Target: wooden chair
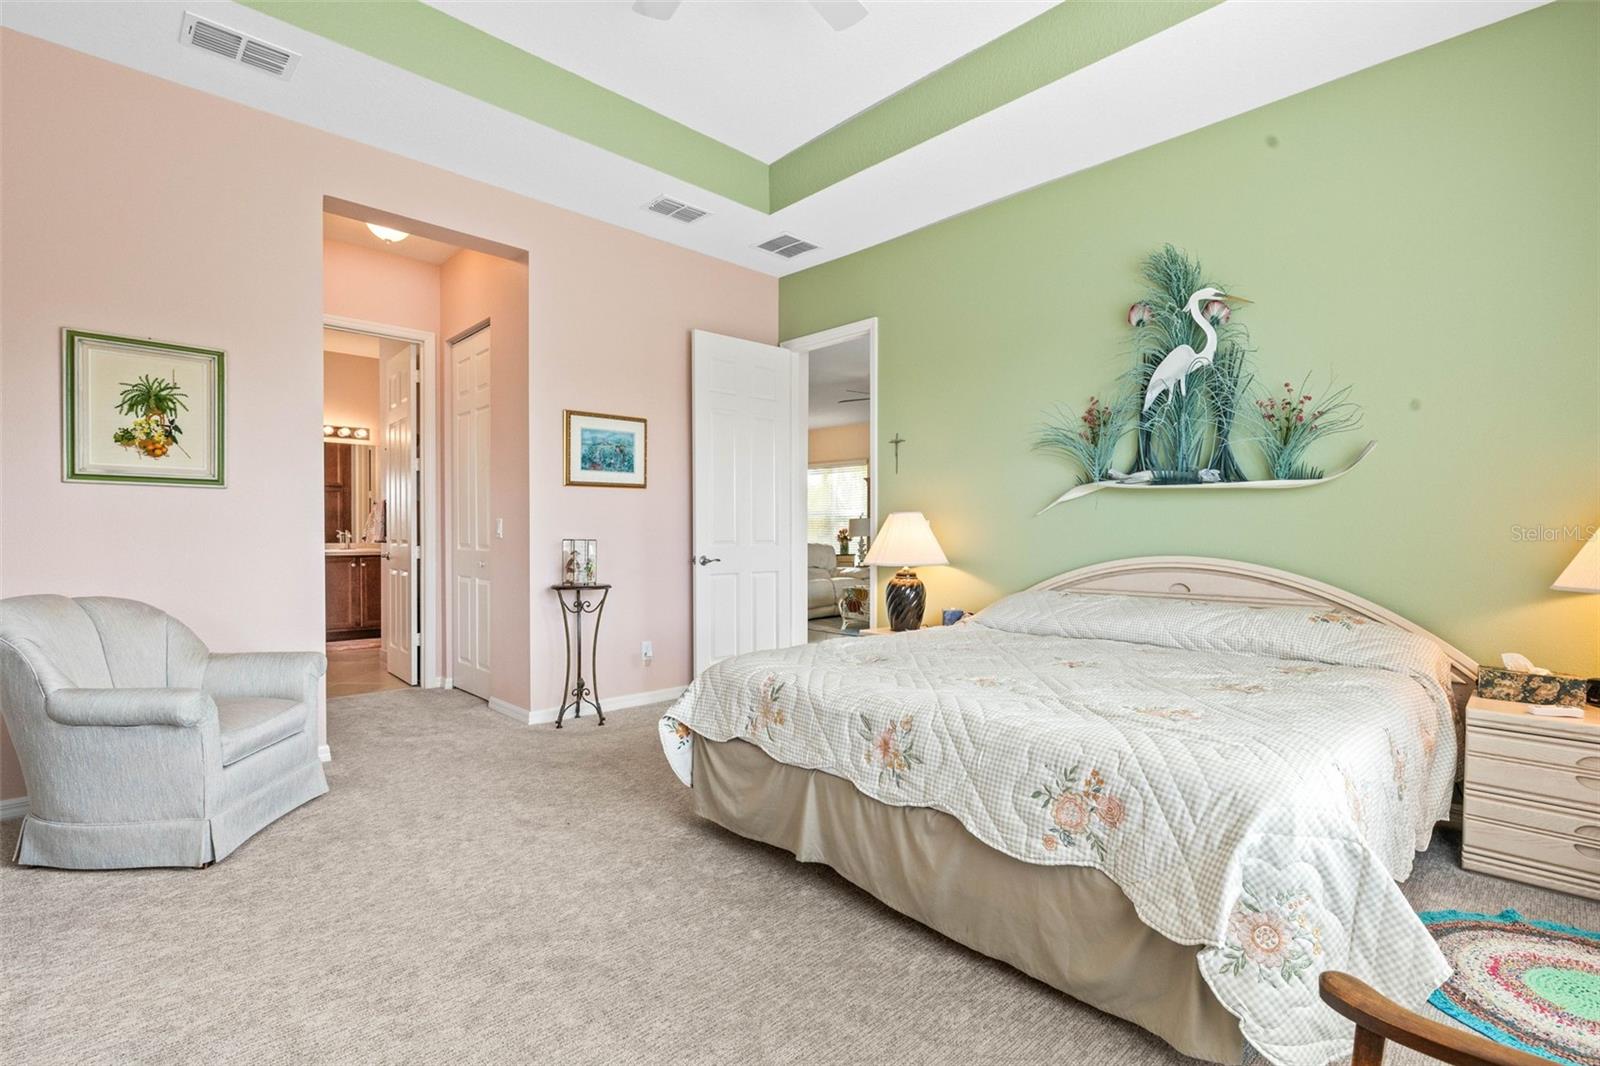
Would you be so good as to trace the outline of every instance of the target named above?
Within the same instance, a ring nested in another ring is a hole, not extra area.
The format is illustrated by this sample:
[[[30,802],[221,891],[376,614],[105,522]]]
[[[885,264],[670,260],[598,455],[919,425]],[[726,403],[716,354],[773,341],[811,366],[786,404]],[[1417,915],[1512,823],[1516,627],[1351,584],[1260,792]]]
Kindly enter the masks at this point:
[[[1476,1034],[1420,1016],[1385,998],[1368,985],[1347,973],[1328,971],[1320,975],[1320,997],[1335,1010],[1357,1024],[1351,1066],[1381,1066],[1387,1039],[1455,1066],[1551,1066],[1548,1060],[1492,1041]]]

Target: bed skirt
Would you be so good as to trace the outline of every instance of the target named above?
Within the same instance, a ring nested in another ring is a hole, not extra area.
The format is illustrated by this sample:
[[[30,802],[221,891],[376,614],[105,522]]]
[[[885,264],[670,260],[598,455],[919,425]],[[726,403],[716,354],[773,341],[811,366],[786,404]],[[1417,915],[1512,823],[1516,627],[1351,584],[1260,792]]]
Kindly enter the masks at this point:
[[[1220,1005],[1200,975],[1196,946],[1178,945],[1140,923],[1126,897],[1107,876],[1094,868],[1027,864],[995,850],[972,837],[954,817],[927,808],[889,806],[858,792],[849,782],[824,772],[783,765],[745,741],[714,742],[696,735],[693,746],[693,793],[697,814],[741,835],[789,851],[802,861],[824,863],[895,910],[980,953],[1001,960],[1083,1002],[1146,1029],[1186,1055],[1222,1063],[1241,1063],[1244,1044],[1237,1021]]]

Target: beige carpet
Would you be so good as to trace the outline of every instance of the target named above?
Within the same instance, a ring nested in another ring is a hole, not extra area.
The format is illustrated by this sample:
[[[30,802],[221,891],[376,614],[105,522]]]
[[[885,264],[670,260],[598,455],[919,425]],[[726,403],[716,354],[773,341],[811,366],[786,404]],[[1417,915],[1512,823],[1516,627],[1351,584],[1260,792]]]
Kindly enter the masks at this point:
[[[619,710],[599,729],[590,715],[564,729],[518,727],[460,693],[402,691],[347,698],[330,704],[331,793],[278,822],[211,870],[78,873],[0,866],[0,1062],[27,1063],[573,1063],[696,1062],[985,1063],[1096,1062],[1110,1066],[1181,1061],[1153,1038],[955,945],[886,909],[830,873],[701,823],[659,754],[651,709]],[[1533,916],[1595,926],[1595,904],[1461,872],[1442,842],[1425,857],[1407,892],[1420,906],[1494,910],[1513,905]],[[9,856],[15,822],[0,828],[0,845]]]

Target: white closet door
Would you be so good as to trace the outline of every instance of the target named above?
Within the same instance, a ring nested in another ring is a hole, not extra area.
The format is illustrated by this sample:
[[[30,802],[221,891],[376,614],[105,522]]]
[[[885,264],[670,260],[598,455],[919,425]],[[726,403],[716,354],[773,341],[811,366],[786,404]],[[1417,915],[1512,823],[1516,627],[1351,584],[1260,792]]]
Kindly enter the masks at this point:
[[[490,398],[491,330],[487,327],[450,346],[451,520],[451,610],[450,633],[451,677],[455,687],[487,699],[491,694],[491,611],[492,577],[490,557]]]

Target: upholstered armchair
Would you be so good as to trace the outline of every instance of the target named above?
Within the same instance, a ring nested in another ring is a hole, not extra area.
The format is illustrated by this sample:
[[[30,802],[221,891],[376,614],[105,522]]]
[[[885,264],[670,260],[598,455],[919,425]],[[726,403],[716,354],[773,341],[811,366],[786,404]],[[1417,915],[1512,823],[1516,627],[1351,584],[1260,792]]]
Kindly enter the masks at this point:
[[[319,757],[317,730],[318,678],[326,671],[326,658],[317,652],[214,654],[183,624],[152,606],[126,599],[40,595],[0,600],[0,709],[19,755],[30,799],[14,857],[19,864],[82,869],[205,865],[223,858],[264,826],[328,790]]]
[[[868,584],[867,570],[858,568],[838,568],[834,546],[826,544],[810,543],[807,547],[808,570],[807,575],[808,619],[837,616],[839,612],[838,601],[848,587]]]

